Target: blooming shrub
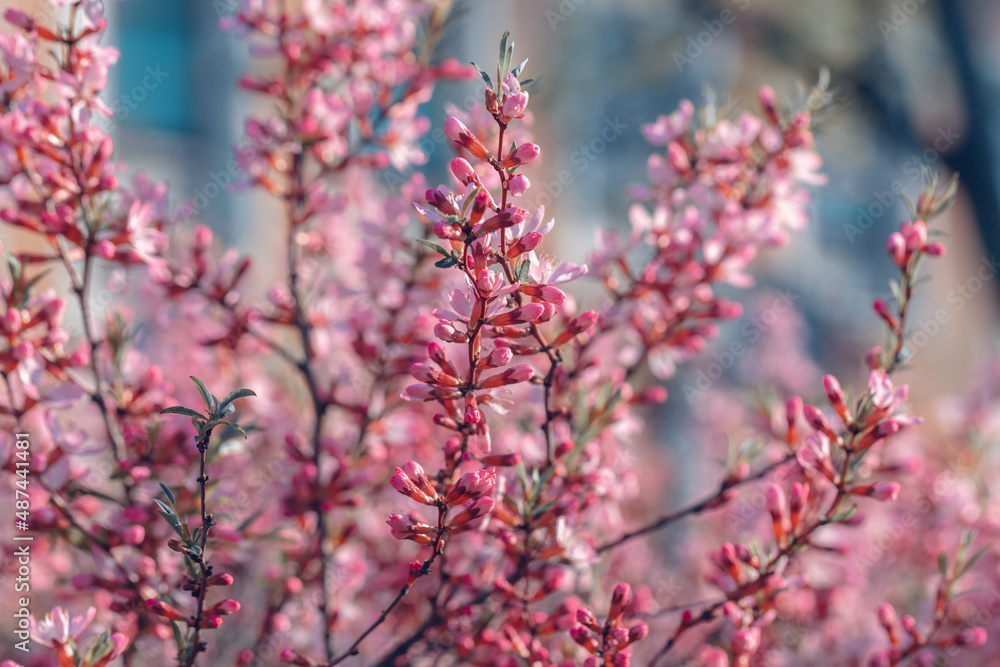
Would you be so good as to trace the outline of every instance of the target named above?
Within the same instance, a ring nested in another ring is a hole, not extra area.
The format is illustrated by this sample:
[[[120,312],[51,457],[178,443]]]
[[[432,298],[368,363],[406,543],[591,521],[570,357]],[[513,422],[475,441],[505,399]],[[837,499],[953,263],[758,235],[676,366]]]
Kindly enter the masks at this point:
[[[138,175],[126,186],[96,117],[111,114],[99,97],[118,52],[99,43],[106,26],[100,1],[60,1],[62,25],[43,24],[15,9],[5,14],[14,29],[2,36],[2,221],[42,240],[41,251],[5,247],[3,346],[4,477],[24,520],[3,528],[7,543],[30,534],[32,615],[4,664],[92,667],[115,664],[244,665],[571,665],[930,664],[935,656],[983,656],[994,614],[988,600],[963,593],[968,581],[993,582],[968,527],[993,532],[988,494],[953,496],[936,487],[953,458],[921,441],[897,374],[908,355],[907,324],[922,262],[945,252],[927,225],[955,198],[956,184],[930,181],[886,247],[898,274],[892,300],[873,302],[887,341],[867,354],[864,388],[848,392],[829,374],[802,396],[787,394],[730,411],[752,437],[732,449],[720,480],[691,503],[664,511],[659,452],[644,443],[644,419],[668,394],[655,382],[700,353],[743,308],[721,293],[751,284],[749,265],[760,250],[780,247],[808,221],[809,187],[824,182],[810,127],[814,105],[792,109],[765,86],[758,94],[759,113],[730,118],[687,102],[642,128],[652,148],[646,185],[633,187],[628,233],[602,231],[586,266],[558,260],[544,207],[524,208],[531,167],[543,151],[531,137],[529,80],[505,33],[495,70],[427,59],[448,20],[448,2],[304,2],[300,11],[269,0],[246,0],[224,23],[270,65],[240,79],[240,87],[266,99],[271,114],[246,120],[247,143],[236,152],[244,188],[264,191],[281,205],[283,278],[259,301],[251,297],[251,261],[219,246],[209,229],[168,211],[166,188]],[[455,152],[447,183],[429,189],[419,169],[391,194],[380,175],[425,163],[417,141],[432,125],[419,111],[439,79],[479,77],[485,85],[482,107],[452,114],[442,127]],[[92,307],[101,268],[142,296],[105,314]],[[954,450],[965,452],[986,417],[975,400],[957,407]],[[654,548],[654,533],[685,520],[702,522],[682,547]],[[65,299],[38,281],[42,267],[63,273],[70,287]],[[795,351],[779,340],[760,367],[773,374]],[[691,449],[714,447],[718,418]],[[677,581],[676,590],[665,604],[657,584]],[[16,580],[19,562],[9,558],[4,571]],[[704,400],[734,401],[722,391]]]

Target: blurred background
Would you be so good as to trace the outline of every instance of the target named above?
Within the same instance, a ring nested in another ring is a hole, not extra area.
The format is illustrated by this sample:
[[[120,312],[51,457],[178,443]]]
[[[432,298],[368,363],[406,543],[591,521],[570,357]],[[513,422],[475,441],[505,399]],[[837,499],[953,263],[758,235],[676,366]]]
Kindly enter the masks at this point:
[[[627,226],[628,184],[643,182],[649,149],[638,130],[688,97],[699,105],[712,93],[734,110],[755,109],[756,89],[768,82],[791,106],[801,100],[801,90],[828,68],[836,103],[818,119],[817,139],[829,183],[815,192],[813,223],[783,250],[765,253],[756,263],[757,293],[739,297],[749,307],[741,320],[726,326],[714,348],[667,383],[672,395],[662,414],[668,440],[708,406],[686,400],[684,390],[714,363],[724,366],[724,380],[748,387],[768,381],[783,390],[816,394],[817,368],[842,373],[847,385],[864,383],[863,353],[880,339],[880,325],[868,308],[873,295],[887,296],[892,267],[884,253],[884,238],[908,215],[901,195],[917,196],[925,169],[947,176],[959,171],[962,185],[957,203],[936,225],[947,232],[948,256],[932,264],[933,276],[912,321],[926,333],[908,372],[917,413],[933,414],[938,397],[967,388],[992,351],[997,329],[997,268],[991,260],[1000,253],[1000,203],[997,198],[1000,118],[1000,4],[989,0],[728,0],[699,2],[678,0],[459,0],[459,19],[434,56],[492,65],[501,32],[511,30],[520,58],[528,56],[536,139],[545,152],[542,164],[531,171],[533,203],[544,203],[557,221],[558,256],[569,261],[585,261],[597,226]],[[278,228],[266,201],[226,191],[231,148],[242,140],[242,121],[252,101],[234,87],[237,74],[253,67],[244,44],[217,29],[218,19],[234,10],[235,0],[109,1],[110,40],[123,52],[106,95],[117,116],[107,123],[127,168],[169,181],[177,204],[186,202],[228,242],[261,256]],[[449,102],[461,107],[480,103],[481,83],[442,85],[425,111],[440,128]],[[765,344],[748,346],[747,354],[726,365],[712,354],[748,337],[746,331],[760,330]],[[429,142],[428,181],[442,183],[450,150]],[[794,307],[760,328],[749,319],[773,305],[778,293],[789,295]],[[776,351],[792,366],[782,379],[765,358]],[[39,14],[44,2],[6,2]],[[931,326],[943,308],[948,323]]]

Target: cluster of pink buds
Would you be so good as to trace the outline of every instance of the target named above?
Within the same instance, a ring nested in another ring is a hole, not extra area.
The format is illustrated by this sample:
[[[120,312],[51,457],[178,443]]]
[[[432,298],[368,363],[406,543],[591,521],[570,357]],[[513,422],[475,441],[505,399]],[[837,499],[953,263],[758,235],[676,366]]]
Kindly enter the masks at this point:
[[[427,207],[415,203],[417,210],[429,220],[434,233],[443,243],[425,242],[443,256],[437,265],[442,268],[457,267],[462,273],[467,287],[449,292],[449,307],[433,311],[439,321],[434,332],[441,342],[467,346],[468,367],[462,368],[451,360],[443,344],[432,343],[427,350],[436,368],[424,363],[415,364],[410,372],[421,384],[409,386],[404,393],[406,399],[439,402],[445,411],[435,417],[436,424],[461,434],[461,451],[473,440],[483,455],[492,449],[489,428],[481,408],[498,400],[495,390],[532,381],[537,376],[531,364],[510,365],[516,357],[552,353],[597,322],[597,313],[589,312],[576,316],[548,340],[539,326],[556,319],[567,297],[559,285],[586,274],[586,268],[567,264],[557,266],[533,253],[553,224],[544,222],[544,207],[540,207],[533,213],[508,203],[509,197],[522,195],[531,183],[516,170],[541,156],[538,146],[530,142],[517,145],[504,138],[509,123],[524,117],[529,97],[518,80],[525,63],[511,69],[513,49],[506,34],[501,43],[496,75],[501,87],[497,90],[490,75],[479,70],[486,84],[485,105],[499,127],[498,144],[495,154],[459,118],[451,117],[445,123],[446,133],[464,155],[453,159],[450,170],[457,184],[455,191],[444,185],[426,191]],[[497,174],[501,192],[493,194],[469,160],[475,160]],[[484,350],[484,338],[493,340],[491,349]]]
[[[7,256],[12,281],[0,287],[0,295],[7,307],[0,321],[0,334],[5,344],[0,350],[0,365],[5,375],[27,379],[38,376],[44,371],[59,379],[66,380],[66,369],[82,366],[89,362],[90,356],[86,348],[82,347],[71,353],[65,349],[70,337],[69,333],[61,326],[66,304],[64,299],[58,298],[54,290],[49,290],[37,295],[29,296],[30,282],[22,271],[22,263]],[[26,402],[22,409],[29,409],[39,397],[35,388],[29,382],[24,384]],[[12,372],[20,366],[28,371],[22,374]]]
[[[241,604],[235,600],[228,599],[219,602],[204,610],[200,623],[200,627],[208,629],[216,629],[222,625],[224,616],[233,614],[240,610]],[[185,614],[161,599],[155,598],[146,601],[147,609],[153,613],[170,621],[181,622],[193,627],[196,621],[194,616]],[[210,585],[227,585],[220,579],[210,580]],[[229,584],[233,579],[229,577]]]
[[[493,496],[496,486],[496,468],[479,469],[465,474],[441,495],[421,466],[411,460],[401,468],[397,468],[390,480],[391,486],[400,493],[424,505],[436,506],[444,510],[462,505],[466,506],[447,523],[447,530],[461,529],[473,521],[490,513],[496,505]],[[431,544],[442,531],[416,517],[399,514],[391,514],[387,522],[394,537],[401,540],[408,539],[423,545]]]
[[[922,220],[906,221],[901,223],[899,232],[895,232],[889,235],[886,244],[887,251],[898,268],[904,269],[915,255],[923,253],[933,256],[942,256],[945,252],[945,246],[939,242],[928,243],[928,228],[926,223]]]
[[[123,206],[93,206],[92,199],[119,190],[112,153],[113,140],[91,121],[95,112],[110,117],[112,112],[99,97],[107,82],[109,67],[117,61],[118,50],[98,44],[107,25],[99,3],[89,3],[86,12],[73,12],[71,16],[84,18],[53,32],[20,10],[8,8],[4,18],[23,32],[0,42],[4,63],[11,63],[11,79],[4,83],[5,112],[0,127],[5,145],[15,149],[2,153],[3,186],[10,184],[17,206],[0,209],[0,220],[46,236],[55,254],[24,256],[26,262],[50,261],[61,257],[68,261],[90,256],[129,264],[141,262],[155,263],[166,239],[149,203],[122,193]],[[58,70],[38,63],[38,54],[50,49],[63,54]],[[47,90],[58,90],[58,94],[45,96]]]
[[[975,535],[967,530],[961,537],[959,547],[950,566],[947,552],[939,553],[939,568],[942,578],[935,597],[933,623],[929,628],[921,629],[916,619],[908,614],[899,619],[895,608],[888,603],[879,605],[876,611],[879,623],[884,631],[889,643],[889,648],[875,653],[869,660],[869,667],[896,667],[910,657],[916,658],[913,664],[926,665],[932,664],[934,649],[943,650],[952,655],[957,649],[979,647],[985,644],[988,637],[987,630],[977,625],[965,625],[945,631],[949,609],[955,598],[963,594],[957,591],[958,582],[968,574],[971,568],[987,551],[985,547],[972,554],[971,548]]]
[[[594,613],[586,608],[577,609],[576,620],[580,624],[570,630],[570,634],[574,641],[590,653],[582,665],[586,667],[628,667],[631,663],[631,653],[626,650],[631,644],[648,636],[649,628],[646,623],[640,622],[628,628],[625,627],[623,620],[630,603],[630,585],[622,583],[617,585],[613,591],[609,610],[604,623],[599,622]]]
[[[690,101],[684,100],[677,111],[641,128],[648,143],[664,149],[648,159],[649,184],[630,188],[636,202],[629,211],[632,233],[627,240],[607,234],[591,262],[616,302],[626,307],[617,308],[617,318],[633,329],[653,372],[662,378],[671,375],[677,362],[697,354],[719,330],[711,321],[738,318],[742,308],[717,293],[716,284],[729,283],[743,288],[752,282],[745,269],[761,247],[784,245],[791,231],[803,227],[807,220],[808,185],[823,183],[824,177],[816,171],[822,162],[813,147],[810,109],[788,112],[781,111],[773,91],[765,86],[758,95],[763,117],[744,112],[738,119],[721,118],[699,125],[697,118],[716,118],[715,108],[698,114]],[[636,255],[650,258],[636,266]]]

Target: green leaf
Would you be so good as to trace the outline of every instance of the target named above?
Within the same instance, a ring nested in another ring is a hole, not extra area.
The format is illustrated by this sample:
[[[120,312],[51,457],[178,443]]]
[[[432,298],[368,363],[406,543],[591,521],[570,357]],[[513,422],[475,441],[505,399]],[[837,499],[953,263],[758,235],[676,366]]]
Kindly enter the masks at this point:
[[[158,499],[153,499],[156,504],[161,508],[162,513],[165,513],[176,521],[178,517],[172,507],[168,506]]]
[[[948,567],[948,558],[947,553],[942,551],[938,557],[938,568],[940,573],[942,577],[947,577]]]
[[[234,401],[240,398],[249,397],[251,396],[256,397],[257,395],[252,389],[242,388],[231,392],[219,403],[218,412],[225,412],[226,408]]]
[[[171,621],[174,639],[177,647],[178,652],[182,651],[184,644],[183,635],[179,625],[177,621]]]
[[[859,506],[855,505],[851,505],[851,506],[830,518],[829,523],[839,523],[849,520],[856,512]]]
[[[505,31],[502,36],[500,43],[498,57],[498,70],[503,72],[503,65],[508,49],[508,42],[510,34],[510,31]],[[503,75],[499,75],[500,83],[502,83]]]
[[[240,433],[245,439],[248,437],[247,433],[240,425],[233,423],[227,423],[226,425],[230,428]]]
[[[446,269],[458,265],[458,261],[453,257],[445,257],[435,262],[435,267]]]
[[[524,283],[528,282],[530,267],[530,260],[526,258],[517,266],[515,277],[519,282]]]
[[[519,77],[529,59],[525,59],[516,67],[512,70],[512,74],[513,74],[515,78]]]
[[[494,87],[492,80],[488,73],[486,72],[474,62],[470,62],[478,71],[482,79],[483,79],[487,86],[493,89]]]
[[[190,376],[190,378],[196,385],[207,407],[210,412],[214,411],[217,402],[203,381],[194,376]]]
[[[966,574],[984,554],[988,551],[988,547],[983,547],[978,550],[961,566],[956,574],[956,580]]]
[[[162,410],[159,414],[177,414],[204,420],[208,420],[206,416],[192,409],[182,406],[172,406]]]
[[[159,485],[162,490],[169,500],[172,505],[176,503],[175,497],[168,487],[161,482]]]
[[[450,257],[451,253],[444,246],[439,243],[425,239],[417,239],[418,242],[427,247],[433,250],[446,257]]]
[[[244,531],[247,528],[258,518],[263,514],[263,510],[261,509],[254,512],[237,526],[237,530],[240,532]]]

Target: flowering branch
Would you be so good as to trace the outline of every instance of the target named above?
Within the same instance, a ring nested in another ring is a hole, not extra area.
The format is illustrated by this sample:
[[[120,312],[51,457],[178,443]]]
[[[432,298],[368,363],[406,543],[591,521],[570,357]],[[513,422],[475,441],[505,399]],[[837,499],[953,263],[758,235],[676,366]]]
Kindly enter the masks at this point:
[[[196,441],[199,454],[199,474],[197,481],[199,486],[201,525],[190,532],[186,523],[181,521],[174,507],[175,499],[167,487],[161,486],[168,499],[169,505],[157,500],[160,513],[181,540],[169,541],[170,548],[184,555],[185,563],[190,579],[185,586],[196,600],[196,611],[192,617],[186,617],[161,599],[147,599],[147,606],[150,611],[175,623],[179,621],[185,622],[194,629],[184,645],[178,645],[178,663],[184,667],[194,667],[198,654],[208,647],[200,638],[202,628],[218,628],[222,623],[222,616],[234,613],[239,610],[240,604],[233,600],[223,600],[209,609],[205,609],[205,599],[209,587],[217,585],[232,585],[233,577],[227,574],[213,575],[213,567],[207,563],[206,546],[210,530],[215,523],[214,516],[208,512],[206,495],[209,478],[207,472],[207,453],[213,430],[222,425],[246,435],[242,428],[229,418],[235,411],[234,401],[240,398],[257,395],[250,389],[233,390],[221,400],[215,397],[201,380],[191,376],[208,410],[204,414],[183,406],[167,407],[161,414],[177,414],[189,417],[197,430]]]

